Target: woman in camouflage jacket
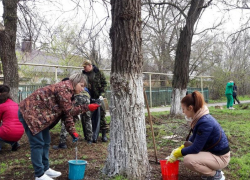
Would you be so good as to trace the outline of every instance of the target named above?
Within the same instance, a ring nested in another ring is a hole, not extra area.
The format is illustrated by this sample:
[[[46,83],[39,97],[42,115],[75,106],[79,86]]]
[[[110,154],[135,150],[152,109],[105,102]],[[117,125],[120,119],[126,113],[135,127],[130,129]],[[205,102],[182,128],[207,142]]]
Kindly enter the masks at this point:
[[[29,97],[20,102],[18,115],[20,121],[23,125],[26,133],[29,139],[30,146],[31,152],[31,159],[35,173],[35,180],[50,180],[61,175],[61,173],[53,170],[49,168],[49,152],[50,140],[49,127],[59,121],[64,114],[65,119],[64,123],[66,128],[69,133],[73,138],[73,141],[77,141],[78,135],[76,132],[73,119],[73,116],[83,113],[87,111],[93,111],[100,106],[96,104],[84,105],[77,105],[71,100],[72,96],[76,93],[77,94],[83,90],[84,86],[85,80],[84,76],[80,73],[69,76],[69,81],[64,81],[41,88],[32,93]]]

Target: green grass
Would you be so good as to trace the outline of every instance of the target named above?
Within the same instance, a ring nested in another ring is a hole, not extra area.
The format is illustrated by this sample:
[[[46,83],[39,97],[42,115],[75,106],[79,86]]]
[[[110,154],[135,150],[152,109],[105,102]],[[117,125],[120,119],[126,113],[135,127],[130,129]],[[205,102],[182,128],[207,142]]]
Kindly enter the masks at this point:
[[[6,163],[1,163],[0,166],[1,167],[0,170],[0,174],[4,173],[7,169],[8,167]]]
[[[224,106],[222,110],[220,109],[216,109],[213,107],[209,107],[210,114],[214,116],[220,124],[224,130],[228,138],[230,146],[231,152],[231,160],[228,166],[223,170],[226,176],[231,179],[246,180],[250,180],[250,153],[249,149],[250,145],[250,104],[244,104],[243,106],[235,105],[236,110],[229,110]],[[174,142],[170,140],[163,139],[162,137],[168,135],[168,136],[176,130],[180,129],[180,122],[186,122],[182,119],[166,119],[167,123],[164,125],[154,125],[155,137],[157,144],[157,149],[165,148],[167,147],[170,149],[178,147],[182,142]],[[148,148],[151,149],[153,148],[152,139],[150,132],[149,131],[147,141],[148,139]],[[162,117],[162,112],[158,113],[151,113],[155,116]],[[244,107],[249,107],[243,110]],[[146,127],[149,128],[149,126]]]
[[[218,103],[227,102],[227,100],[226,96],[223,96],[222,98],[214,100],[211,99],[210,98],[208,103]],[[246,95],[244,96],[237,96],[237,97],[239,100],[240,101],[250,100],[250,95]]]

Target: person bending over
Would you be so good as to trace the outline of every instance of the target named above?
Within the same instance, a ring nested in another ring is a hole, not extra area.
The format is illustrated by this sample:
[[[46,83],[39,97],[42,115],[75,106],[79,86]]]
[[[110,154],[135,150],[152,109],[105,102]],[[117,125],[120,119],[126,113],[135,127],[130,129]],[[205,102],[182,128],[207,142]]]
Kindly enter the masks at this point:
[[[10,92],[10,88],[6,85],[0,85],[0,142],[0,152],[1,150],[1,146],[2,142],[10,144],[12,148],[11,149],[12,151],[16,151],[20,146],[18,142],[21,138],[24,132],[24,129],[18,118],[18,104],[12,100],[12,99],[9,93]]]
[[[79,137],[75,129],[74,121],[73,120],[73,116],[84,113],[88,111],[92,111],[96,110],[99,106],[98,104],[82,105],[75,105],[75,102],[71,100],[72,96],[78,91],[82,91],[84,87],[85,78],[81,73],[77,73],[70,76],[68,81],[62,81],[58,83],[54,84],[38,89],[25,99],[20,102],[18,115],[20,121],[23,125],[29,140],[31,153],[31,159],[35,173],[35,180],[50,180],[60,176],[61,172],[56,171],[49,168],[49,148],[51,139],[49,132],[49,128],[52,124],[56,124],[63,116],[65,116],[64,123],[67,130],[72,137],[73,138],[73,142],[77,141]]]

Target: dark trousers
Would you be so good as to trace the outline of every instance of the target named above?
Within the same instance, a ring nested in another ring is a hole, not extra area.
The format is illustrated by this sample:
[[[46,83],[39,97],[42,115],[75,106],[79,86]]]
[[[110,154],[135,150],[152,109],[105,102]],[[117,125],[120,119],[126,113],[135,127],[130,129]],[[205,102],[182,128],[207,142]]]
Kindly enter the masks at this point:
[[[239,105],[240,103],[240,102],[237,98],[237,96],[233,96],[234,102],[235,105],[235,99]]]
[[[31,153],[31,159],[35,173],[35,177],[39,177],[43,175],[45,171],[49,169],[49,148],[51,139],[50,137],[49,128],[47,128],[35,135],[33,135],[26,123],[20,111],[18,111],[18,114],[19,120],[23,125],[27,136],[29,140]]]
[[[16,142],[6,141],[0,138],[0,150],[1,150],[2,146],[3,143],[7,143],[10,144],[12,147]],[[2,143],[2,142],[4,142]]]

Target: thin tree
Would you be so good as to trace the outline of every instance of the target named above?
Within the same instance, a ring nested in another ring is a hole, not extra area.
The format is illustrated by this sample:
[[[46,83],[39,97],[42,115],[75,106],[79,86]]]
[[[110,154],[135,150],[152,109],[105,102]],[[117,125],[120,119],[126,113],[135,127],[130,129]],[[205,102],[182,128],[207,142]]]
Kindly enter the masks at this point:
[[[108,147],[108,157],[103,172],[109,176],[113,176],[117,174],[123,175],[131,179],[148,179],[148,175],[150,166],[148,160],[147,152],[145,120],[144,109],[143,86],[142,66],[143,62],[141,51],[141,46],[142,42],[141,37],[141,0],[111,0],[112,25],[110,31],[110,36],[112,44],[112,62],[110,84],[111,82],[111,98],[110,111],[111,115],[110,134],[110,143]]]
[[[11,89],[11,94],[13,98],[13,100],[17,102],[18,98],[18,83],[19,85],[18,67],[17,60],[15,50],[16,41],[17,21],[17,5],[19,1],[20,0],[2,0],[3,8],[3,18],[4,24],[0,26],[0,55],[2,63],[4,79],[4,84],[9,85]]]
[[[203,7],[204,3],[204,0],[198,0],[200,1],[192,0],[191,3],[188,13],[186,17],[186,24],[183,29],[180,33],[180,37],[178,41],[175,60],[174,70],[174,74],[172,84],[173,90],[172,95],[172,99],[170,113],[172,115],[182,114],[182,112],[180,104],[181,99],[185,96],[187,89],[187,85],[189,81],[189,63],[191,50],[191,46],[192,40],[194,33],[194,26],[197,20],[198,19],[203,8],[207,7],[211,2],[210,0],[207,5]]]

